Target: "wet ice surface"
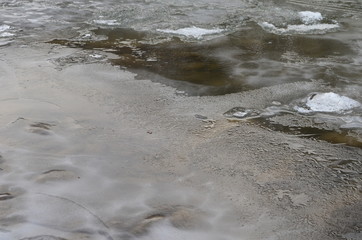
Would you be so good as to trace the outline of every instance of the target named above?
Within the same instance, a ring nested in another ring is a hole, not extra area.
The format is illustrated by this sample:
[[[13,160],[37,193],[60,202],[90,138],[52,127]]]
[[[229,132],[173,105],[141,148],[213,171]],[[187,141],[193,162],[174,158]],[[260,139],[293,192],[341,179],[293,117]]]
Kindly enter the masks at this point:
[[[33,240],[56,239],[76,240],[81,239],[168,239],[171,235],[175,239],[218,239],[226,237],[235,239],[239,236],[234,234],[235,227],[230,220],[229,208],[220,201],[204,186],[205,192],[201,193],[192,188],[182,186],[182,180],[177,180],[166,183],[159,174],[152,171],[142,164],[142,159],[155,151],[154,140],[144,137],[143,130],[131,129],[122,129],[122,121],[110,125],[119,131],[115,136],[111,131],[104,135],[107,128],[102,122],[105,115],[100,108],[69,95],[61,96],[54,95],[51,102],[44,100],[44,92],[39,99],[29,98],[9,98],[0,100],[1,115],[0,142],[0,170],[1,174],[0,201],[3,206],[0,219],[0,239],[29,239]],[[96,72],[105,78],[108,69],[99,68]],[[11,75],[6,75],[8,79],[2,78],[2,83],[12,81]],[[44,84],[33,82],[40,88]],[[14,91],[14,87],[8,87],[9,92]],[[157,144],[158,149],[163,144]],[[80,106],[82,111],[77,113]],[[21,95],[22,91],[15,91]],[[93,111],[97,112],[95,117]]]
[[[361,103],[353,99],[331,92],[316,92],[308,95],[307,97],[295,99],[288,104],[283,104],[274,100],[270,105],[263,109],[251,109],[239,107],[232,108],[223,115],[230,119],[238,119],[241,121],[251,121],[277,131],[281,131],[305,137],[310,137],[325,140],[334,143],[344,144],[357,147],[362,147],[362,107]]]
[[[1,190],[9,194],[6,199],[4,195],[0,200],[8,207],[10,212],[6,214],[2,213],[0,239],[20,239],[42,235],[61,237],[65,239],[168,239],[218,239],[222,238],[241,239],[233,233],[236,229],[228,219],[227,207],[214,202],[215,196],[201,195],[192,189],[182,187],[175,182],[166,184],[149,179],[142,179],[142,173],[135,176],[129,176],[129,170],[117,169],[112,171],[101,166],[100,161],[110,162],[110,158],[106,156],[99,157],[89,156],[66,155],[62,157],[48,154],[40,154],[23,149],[5,149],[0,147],[6,164],[6,170],[11,169],[11,173],[3,174]],[[33,165],[22,164],[18,162],[31,161]],[[46,169],[45,165],[53,167]],[[97,170],[91,166],[97,166]]]

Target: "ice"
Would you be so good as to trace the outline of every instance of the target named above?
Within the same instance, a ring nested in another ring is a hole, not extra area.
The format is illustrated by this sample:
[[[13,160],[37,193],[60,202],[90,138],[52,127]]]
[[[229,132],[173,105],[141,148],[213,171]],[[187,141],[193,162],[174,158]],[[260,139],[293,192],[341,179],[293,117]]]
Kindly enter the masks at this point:
[[[321,14],[322,13],[316,12],[306,11],[302,11],[298,13],[298,14],[302,22],[307,25],[316,24],[320,22],[323,18]]]
[[[0,32],[3,32],[10,29],[10,26],[8,25],[0,25]]]
[[[90,54],[89,56],[93,58],[94,58],[98,59],[103,57],[103,55],[97,54]]]
[[[330,113],[340,113],[362,106],[361,103],[345,96],[340,95],[332,92],[326,93],[314,93],[310,95],[310,96],[303,100],[304,102],[304,106],[296,106],[294,109],[301,113],[323,112]]]
[[[303,24],[289,24],[284,27],[278,27],[271,23],[267,22],[263,22],[259,24],[264,30],[277,34],[314,34],[318,33],[319,34],[323,34],[329,31],[332,31],[340,27],[338,23],[334,21],[333,23],[321,23],[323,17],[320,12],[302,11],[298,12],[298,16]]]
[[[285,28],[279,28],[272,24],[267,22],[262,22],[264,23],[259,24],[264,30],[277,34],[314,34],[318,33],[319,34],[323,34],[329,31],[332,31],[339,28],[339,24],[322,24],[322,23],[310,25],[301,24],[297,25],[289,25]]]
[[[347,117],[343,117],[342,119],[344,122],[345,123],[341,125],[340,128],[345,129],[362,129],[362,117],[358,116],[345,116]]]
[[[2,32],[4,33],[0,33],[0,37],[10,37],[15,36],[15,34],[6,32]]]
[[[94,20],[93,22],[97,24],[107,25],[111,26],[118,25],[117,21],[115,20]]]
[[[165,33],[177,34],[178,35],[183,35],[187,37],[191,37],[199,39],[206,35],[217,34],[215,33],[220,33],[224,30],[218,28],[212,29],[208,29],[200,28],[193,26],[194,27],[183,28],[175,30],[169,29],[157,29],[157,31]]]
[[[289,25],[287,29],[287,30],[291,32],[306,33],[311,33],[317,31],[321,31],[321,33],[323,33],[329,30],[333,30],[339,28],[339,25],[337,24],[316,24],[312,25]]]
[[[13,42],[11,41],[0,41],[0,47],[8,45]]]
[[[0,38],[5,38],[15,36],[15,34],[8,32],[7,31],[7,30],[11,30],[11,27],[8,25],[3,24],[5,25],[0,25]]]

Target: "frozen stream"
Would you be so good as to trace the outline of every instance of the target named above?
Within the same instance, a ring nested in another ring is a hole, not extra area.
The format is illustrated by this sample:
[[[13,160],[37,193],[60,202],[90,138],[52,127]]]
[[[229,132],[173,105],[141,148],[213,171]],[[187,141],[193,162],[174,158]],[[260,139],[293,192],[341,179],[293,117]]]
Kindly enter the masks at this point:
[[[280,99],[269,99],[264,103],[254,107],[249,104],[230,105],[224,116],[231,121],[248,121],[271,129],[362,148],[362,2],[358,0],[344,2],[315,0],[302,1],[206,0],[197,1],[181,0],[65,1],[61,0],[49,1],[1,0],[0,5],[0,83],[2,94],[0,100],[0,240],[68,240],[165,239],[226,240],[243,239],[230,206],[218,198],[211,184],[201,181],[199,186],[189,186],[187,177],[175,180],[164,172],[160,173],[141,164],[158,160],[157,153],[168,145],[167,139],[156,138],[151,130],[139,129],[137,124],[127,127],[133,119],[121,116],[116,123],[103,116],[132,115],[132,109],[117,109],[115,96],[122,98],[116,89],[121,73],[126,83],[135,79],[152,81],[173,88],[178,96],[218,96],[270,87],[280,93]],[[48,52],[33,56],[27,46],[50,42]],[[304,82],[304,89],[285,96],[283,85]],[[262,235],[252,235],[254,226],[244,226],[243,233],[251,239],[277,239]],[[14,46],[24,49],[24,55],[19,51],[12,53],[9,49]],[[308,202],[301,193],[294,202]],[[101,66],[97,63],[110,63],[118,67]],[[5,62],[2,57],[15,54]],[[91,102],[103,103],[102,107]],[[103,83],[94,79],[105,79]],[[268,230],[269,225],[261,223]]]

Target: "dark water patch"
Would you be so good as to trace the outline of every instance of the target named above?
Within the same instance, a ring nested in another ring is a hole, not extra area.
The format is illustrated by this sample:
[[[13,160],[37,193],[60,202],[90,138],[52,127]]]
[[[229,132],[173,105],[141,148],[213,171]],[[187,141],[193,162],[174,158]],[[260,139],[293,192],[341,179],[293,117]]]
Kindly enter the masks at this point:
[[[333,144],[343,144],[349,146],[355,147],[362,148],[362,143],[357,137],[351,136],[348,130],[330,130],[322,128],[318,128],[318,126],[310,127],[288,126],[274,122],[267,118],[258,117],[260,118],[255,118],[248,120],[251,122],[262,126],[275,131],[283,132],[288,134],[295,135],[305,138],[310,138],[318,140],[321,140],[329,142]]]
[[[337,57],[346,57],[354,54],[351,48],[346,44],[338,40],[319,37],[296,35],[292,36],[278,35],[266,32],[256,24],[252,24],[235,33],[209,41],[193,42],[185,42],[176,37],[170,40],[152,43],[152,41],[161,37],[154,34],[136,31],[132,29],[122,28],[106,29],[98,28],[92,32],[99,38],[103,36],[102,40],[87,40],[81,39],[71,40],[55,39],[50,43],[82,48],[89,50],[100,50],[113,53],[120,57],[114,59],[110,59],[111,63],[126,68],[139,74],[139,78],[145,78],[157,81],[161,78],[169,80],[170,85],[191,95],[218,95],[248,90],[287,82],[304,81],[312,78],[319,77],[328,81],[327,76],[319,74],[325,70],[318,70],[314,63],[321,59],[334,63],[339,61]],[[342,68],[338,71],[347,72],[350,70]],[[291,62],[295,63],[294,67],[287,64]],[[171,84],[176,80],[177,84]]]

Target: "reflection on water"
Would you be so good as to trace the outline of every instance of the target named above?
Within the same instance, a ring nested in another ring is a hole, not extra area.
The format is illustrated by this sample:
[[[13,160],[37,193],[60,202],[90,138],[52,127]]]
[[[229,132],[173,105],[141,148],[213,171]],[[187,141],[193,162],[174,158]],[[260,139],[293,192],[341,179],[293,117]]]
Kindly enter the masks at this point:
[[[104,40],[63,40],[55,39],[49,43],[61,44],[73,47],[81,47],[85,49],[96,49],[116,53],[120,58],[110,60],[112,63],[136,72],[142,77],[149,72],[157,75],[148,74],[156,81],[161,77],[170,80],[163,83],[175,86],[180,90],[186,91],[189,95],[216,95],[230,93],[283,83],[314,79],[322,79],[327,82],[331,81],[325,70],[334,71],[336,76],[349,74],[350,69],[344,69],[344,64],[350,63],[350,58],[355,55],[354,51],[346,44],[338,40],[320,37],[310,37],[301,35],[287,36],[268,33],[255,24],[251,24],[243,29],[224,37],[204,42],[185,42],[176,37],[169,41],[164,40],[159,43],[151,43],[156,36],[143,32],[138,32],[134,30],[121,28],[97,29],[93,31],[97,38],[104,36]],[[323,61],[324,65],[318,66],[318,61]],[[182,81],[189,83],[182,85]]]

